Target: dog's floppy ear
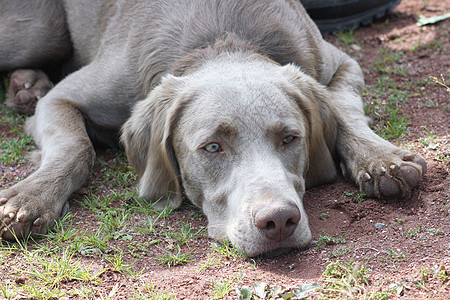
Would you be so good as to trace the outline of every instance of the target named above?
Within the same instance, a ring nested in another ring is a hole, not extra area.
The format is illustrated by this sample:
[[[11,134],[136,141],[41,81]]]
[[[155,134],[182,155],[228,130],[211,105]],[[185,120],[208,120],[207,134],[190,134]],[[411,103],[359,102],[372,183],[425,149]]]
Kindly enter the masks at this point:
[[[186,100],[179,96],[177,90],[182,83],[180,78],[169,75],[162,80],[161,84],[151,91],[145,100],[140,101],[136,104],[128,121],[123,125],[121,138],[129,161],[136,170],[140,178],[139,191],[139,196],[155,203],[155,208],[162,209],[167,205],[176,208],[182,203],[182,196],[179,167],[172,147],[172,132],[176,118]]]
[[[306,176],[306,182],[307,186],[311,186],[330,182],[334,181],[337,175],[331,151],[334,149],[334,143],[336,135],[336,120],[327,104],[331,96],[324,86],[321,85],[311,77],[305,74],[295,65],[289,64],[282,67],[284,76],[291,84],[287,91],[290,96],[294,98],[297,104],[303,113],[308,122],[307,130],[309,130],[309,164]]]

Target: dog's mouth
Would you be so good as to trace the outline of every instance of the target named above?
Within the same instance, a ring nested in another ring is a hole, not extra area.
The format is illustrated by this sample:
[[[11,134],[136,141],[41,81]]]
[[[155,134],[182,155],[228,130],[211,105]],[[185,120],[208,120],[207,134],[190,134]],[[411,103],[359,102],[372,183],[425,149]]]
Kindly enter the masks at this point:
[[[235,244],[238,248],[243,249],[243,251],[247,257],[274,257],[286,254],[297,249],[302,249],[308,246],[308,241],[304,242],[295,237],[290,237],[285,240],[280,242],[266,239],[267,238],[262,238],[262,240],[254,241],[254,243],[245,245]]]
[[[279,248],[267,251],[267,252],[262,253],[255,256],[257,258],[272,258],[277,257],[288,254],[296,250],[297,250],[297,248],[289,247],[281,247],[283,248]]]

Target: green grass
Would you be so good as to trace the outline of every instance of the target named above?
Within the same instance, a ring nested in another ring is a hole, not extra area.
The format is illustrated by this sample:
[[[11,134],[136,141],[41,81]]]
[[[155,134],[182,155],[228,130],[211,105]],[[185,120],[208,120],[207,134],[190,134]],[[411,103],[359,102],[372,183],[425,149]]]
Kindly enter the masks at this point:
[[[365,108],[365,113],[370,116],[375,121],[372,127],[378,135],[386,139],[395,139],[400,137],[407,132],[407,128],[410,122],[406,116],[402,115],[402,108],[408,100],[410,91],[410,87],[406,84],[402,86],[394,85],[387,75],[383,75],[378,78],[375,86],[366,86],[365,89],[364,97],[368,103]]]
[[[310,298],[310,292],[320,289],[320,286],[315,283],[310,283],[293,286],[278,286],[271,283],[254,283],[252,287],[244,286],[237,290],[238,295],[238,299],[246,300],[271,299],[300,299],[302,300]]]
[[[35,149],[33,142],[33,139],[24,133],[20,133],[18,138],[14,137],[8,138],[5,137],[0,134],[0,161],[4,163],[9,165],[20,164],[24,164],[26,161],[25,154]]]
[[[141,290],[147,293],[145,294],[140,291],[138,296],[136,299],[146,299],[163,300],[176,299],[176,294],[166,290],[161,289],[157,284],[152,281],[152,282],[144,284]]]
[[[334,250],[329,252],[329,256],[332,258],[338,258],[348,254],[349,252],[350,254],[353,250],[351,248],[347,247],[339,247]]]
[[[221,242],[217,242],[213,243],[213,245],[214,251],[224,257],[229,258],[245,258],[246,256],[245,252],[235,247],[235,245],[228,241],[219,241]]]
[[[324,231],[322,231],[322,235],[320,236],[319,236],[316,246],[319,250],[327,245],[344,244],[346,243],[346,241],[343,237],[346,235],[344,233],[342,238],[337,238],[331,237],[326,235]]]
[[[0,131],[0,161],[8,165],[21,164],[26,162],[24,155],[29,152],[35,149],[34,143],[32,138],[22,131],[26,120],[26,116],[18,114],[18,113],[7,107],[4,101],[6,97],[6,92],[2,89],[0,84],[0,124],[4,124],[8,126],[8,131]],[[9,136],[14,135],[16,136]]]
[[[431,40],[431,41],[427,43],[423,43],[420,39],[417,44],[409,49],[412,52],[417,52],[424,49],[430,49],[434,50],[434,52],[438,54],[442,53],[442,52],[444,48],[445,40],[441,39],[437,40]]]
[[[222,278],[217,280],[215,279],[211,279],[211,293],[210,291],[211,296],[210,299],[222,299],[230,295],[230,294],[236,287],[236,286],[240,284],[242,280],[242,274],[238,275],[240,276],[231,276],[228,278]]]
[[[364,266],[354,262],[345,262],[337,261],[329,263],[326,269],[323,273],[323,285],[321,292],[327,296],[325,299],[356,299],[365,294],[365,289],[369,282],[368,270]]]
[[[356,39],[355,34],[355,28],[354,28],[350,30],[343,30],[335,34],[337,38],[338,43],[345,48],[346,53],[352,52],[351,51],[352,46],[355,47],[354,45],[360,44],[360,42]]]
[[[214,252],[209,255],[207,260],[198,268],[198,272],[200,272],[201,273],[210,268],[223,266],[222,265],[222,264],[219,257],[214,253]]]
[[[372,67],[382,74],[395,75],[399,75],[403,77],[408,77],[408,68],[402,65],[398,65],[404,55],[404,53],[400,51],[392,51],[382,48],[379,52],[381,59],[375,60]]]
[[[191,240],[195,238],[205,230],[202,228],[198,229],[200,230],[195,230],[190,223],[186,223],[180,220],[178,228],[176,228],[172,230],[167,230],[163,233],[163,237],[175,240],[179,246],[183,245],[187,243]]]
[[[163,251],[163,255],[162,255],[156,258],[161,262],[159,264],[165,265],[169,267],[180,265],[193,262],[192,258],[192,254],[193,250],[187,251],[183,251],[179,245],[177,245],[177,249],[175,250],[169,250],[162,248],[158,247],[159,249]]]
[[[352,197],[354,202],[359,203],[360,203],[364,202],[367,195],[366,194],[362,192],[362,193],[344,192],[343,194],[348,197]]]

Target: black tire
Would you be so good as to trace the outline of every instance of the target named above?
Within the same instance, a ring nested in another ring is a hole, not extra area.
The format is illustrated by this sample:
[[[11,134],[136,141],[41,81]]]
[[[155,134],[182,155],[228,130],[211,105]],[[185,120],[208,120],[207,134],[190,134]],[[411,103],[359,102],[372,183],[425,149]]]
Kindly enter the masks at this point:
[[[389,11],[396,7],[402,0],[300,0],[310,16],[315,21],[322,33],[334,32],[346,29],[352,29],[362,25],[366,25],[370,23],[375,19],[381,18]]]

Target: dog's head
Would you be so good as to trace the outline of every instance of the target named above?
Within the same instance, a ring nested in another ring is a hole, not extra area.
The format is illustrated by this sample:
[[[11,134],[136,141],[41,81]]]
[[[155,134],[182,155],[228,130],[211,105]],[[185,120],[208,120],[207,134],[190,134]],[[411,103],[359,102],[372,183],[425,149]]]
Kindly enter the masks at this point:
[[[153,201],[160,200],[159,205],[163,207],[168,204],[175,208],[181,204],[182,190],[189,199],[203,210],[208,219],[208,230],[210,237],[220,240],[227,239],[251,256],[283,248],[304,247],[310,242],[311,235],[302,201],[311,153],[325,147],[323,139],[317,138],[316,131],[321,130],[319,110],[315,97],[321,97],[326,93],[315,81],[293,65],[281,66],[264,59],[240,59],[231,55],[208,62],[194,72],[182,77],[167,75],[146,99],[137,104],[130,119],[124,126],[122,138],[128,157],[140,176],[140,196]]]

